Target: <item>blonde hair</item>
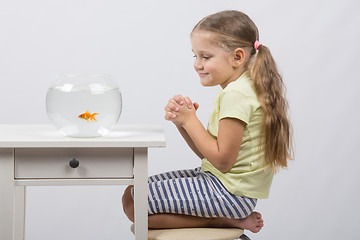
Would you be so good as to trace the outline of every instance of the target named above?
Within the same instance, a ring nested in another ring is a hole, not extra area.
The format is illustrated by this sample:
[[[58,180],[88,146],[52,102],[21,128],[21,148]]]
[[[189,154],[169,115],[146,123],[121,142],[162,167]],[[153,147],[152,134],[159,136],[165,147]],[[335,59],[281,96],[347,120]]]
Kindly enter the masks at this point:
[[[238,48],[245,48],[249,49],[250,55],[250,61],[245,65],[250,74],[257,96],[263,110],[263,118],[261,131],[264,143],[264,152],[265,162],[270,165],[275,172],[281,167],[287,168],[287,160],[292,158],[292,131],[290,122],[288,118],[288,103],[285,97],[285,87],[281,76],[278,71],[276,64],[269,49],[263,45],[259,46],[257,50],[254,47],[254,42],[259,40],[259,33],[257,28],[253,21],[245,14],[239,11],[223,11],[208,16],[201,20],[194,28],[192,32],[198,30],[211,31],[215,35],[214,43],[229,51],[233,51]]]

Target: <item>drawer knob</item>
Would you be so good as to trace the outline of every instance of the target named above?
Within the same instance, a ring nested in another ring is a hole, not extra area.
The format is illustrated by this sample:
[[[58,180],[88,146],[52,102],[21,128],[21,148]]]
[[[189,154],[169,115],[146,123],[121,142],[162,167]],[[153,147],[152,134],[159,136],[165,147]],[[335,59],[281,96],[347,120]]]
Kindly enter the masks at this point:
[[[77,168],[79,165],[79,161],[77,159],[73,158],[69,163],[70,167],[73,168]]]

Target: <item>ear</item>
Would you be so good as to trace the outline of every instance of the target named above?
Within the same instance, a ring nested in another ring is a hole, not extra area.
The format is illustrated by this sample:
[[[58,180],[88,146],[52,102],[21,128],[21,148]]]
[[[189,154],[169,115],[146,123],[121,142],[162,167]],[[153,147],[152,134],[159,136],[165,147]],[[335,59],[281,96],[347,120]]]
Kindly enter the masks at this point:
[[[245,56],[246,54],[244,50],[245,49],[239,48],[238,48],[234,50],[233,55],[233,67],[239,67],[243,64],[245,60]]]

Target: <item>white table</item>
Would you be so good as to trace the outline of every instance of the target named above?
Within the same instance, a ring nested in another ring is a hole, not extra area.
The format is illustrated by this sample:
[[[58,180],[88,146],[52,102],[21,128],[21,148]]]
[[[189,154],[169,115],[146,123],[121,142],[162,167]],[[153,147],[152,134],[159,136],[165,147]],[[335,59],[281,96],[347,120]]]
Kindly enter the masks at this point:
[[[135,238],[146,240],[148,231],[147,212],[147,184],[148,148],[155,147],[165,147],[165,137],[161,126],[155,125],[121,125],[105,136],[94,138],[75,138],[65,137],[50,125],[0,125],[0,240],[24,240],[25,192],[26,186],[82,185],[134,185],[135,221]]]

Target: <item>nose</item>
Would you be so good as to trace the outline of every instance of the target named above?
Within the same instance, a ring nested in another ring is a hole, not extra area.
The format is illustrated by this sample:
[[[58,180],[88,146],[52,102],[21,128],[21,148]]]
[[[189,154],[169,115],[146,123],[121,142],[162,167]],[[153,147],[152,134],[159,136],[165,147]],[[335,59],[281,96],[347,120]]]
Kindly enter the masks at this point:
[[[193,67],[194,65],[194,68],[196,71],[204,69],[203,68],[203,66],[200,60],[199,59],[195,59],[194,63]]]

